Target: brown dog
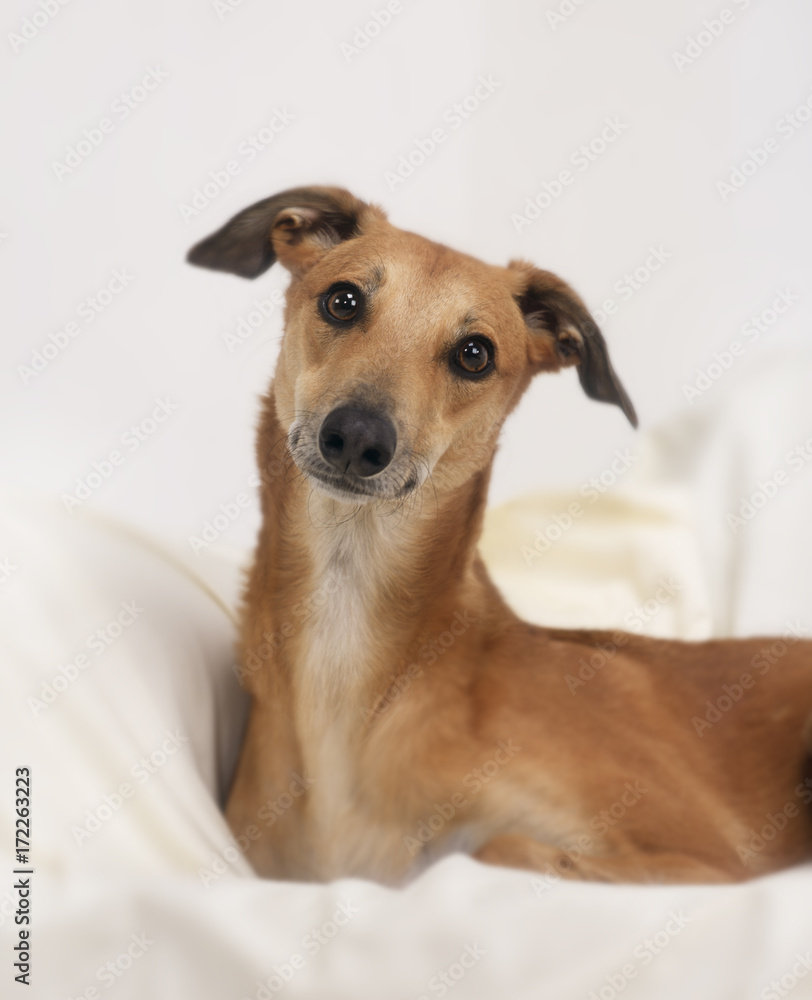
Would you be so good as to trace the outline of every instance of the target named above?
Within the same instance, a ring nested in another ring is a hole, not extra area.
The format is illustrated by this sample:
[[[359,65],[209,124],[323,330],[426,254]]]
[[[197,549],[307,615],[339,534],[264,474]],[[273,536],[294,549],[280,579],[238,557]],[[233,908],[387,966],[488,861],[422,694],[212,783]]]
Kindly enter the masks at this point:
[[[498,431],[536,373],[575,364],[587,395],[619,406],[634,424],[635,412],[609,361],[604,340],[580,298],[557,276],[521,262],[495,267],[390,225],[381,210],[333,187],[286,191],[250,207],[190,251],[191,263],[254,278],[278,260],[290,271],[285,333],[275,376],[265,401],[258,440],[263,522],[243,606],[242,672],[254,702],[227,809],[230,825],[261,874],[309,880],[358,875],[396,884],[441,854],[460,849],[488,862],[607,881],[733,881],[812,857],[812,781],[807,774],[812,682],[812,642],[785,640],[771,670],[759,667],[764,640],[664,642],[626,633],[571,631],[534,627],[517,619],[491,582],[476,550]],[[611,657],[608,666],[575,690],[570,681],[597,646]],[[716,723],[696,724],[724,697],[731,707]]]

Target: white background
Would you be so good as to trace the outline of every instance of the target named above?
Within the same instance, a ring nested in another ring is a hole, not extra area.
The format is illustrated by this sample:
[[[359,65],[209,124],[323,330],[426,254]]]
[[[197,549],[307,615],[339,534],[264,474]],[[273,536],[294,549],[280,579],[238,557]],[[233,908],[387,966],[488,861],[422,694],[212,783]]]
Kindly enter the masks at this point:
[[[210,2],[71,0],[24,45],[11,38],[39,8],[32,2],[4,4],[1,107],[5,175],[0,205],[2,467],[8,483],[54,495],[72,491],[154,407],[156,398],[169,398],[179,409],[95,492],[88,503],[183,541],[248,484],[259,395],[270,379],[281,331],[279,310],[231,353],[222,340],[270,289],[284,287],[286,274],[276,268],[254,283],[188,267],[185,250],[242,207],[286,187],[311,183],[340,184],[386,208],[395,223],[498,263],[520,256],[566,276],[594,309],[613,297],[619,306],[603,327],[617,368],[646,428],[688,406],[683,389],[785,287],[800,300],[735,366],[759,365],[759,353],[809,330],[810,122],[789,138],[776,132],[776,121],[810,98],[812,11],[799,0],[729,4],[736,17],[691,64],[678,69],[674,59],[722,8],[718,2],[585,1],[558,25],[549,23],[553,2],[402,2],[401,11],[362,51],[341,51],[370,18],[370,2],[239,3],[227,14]],[[538,487],[578,485],[605,468],[615,448],[634,445],[635,435],[619,411],[585,399],[573,372],[537,380],[504,433],[491,495],[496,502]],[[122,294],[26,385],[18,371],[122,267],[135,277]],[[535,222],[518,232],[510,217],[567,166],[576,180]],[[742,188],[724,200],[716,185],[771,135],[778,149]],[[408,179],[392,188],[385,174],[439,125],[449,137]],[[233,158],[242,170],[196,217],[184,221],[179,207]],[[59,179],[53,166],[105,116],[116,126],[76,169]],[[581,144],[598,136],[608,116],[625,124],[623,134],[584,172],[568,161]],[[251,164],[236,149],[271,119],[276,107],[296,117]],[[614,285],[646,260],[651,246],[664,247],[671,259],[625,302]],[[169,75],[124,121],[110,112],[114,101],[137,85],[150,66]],[[444,121],[444,114],[473,91],[482,74],[500,85],[459,129]],[[257,522],[253,509],[229,528],[221,541],[249,545]]]
[[[630,580],[641,603],[672,570],[685,586],[669,620],[682,637],[696,623],[719,634],[783,630],[790,615],[808,624],[810,463],[762,517],[734,535],[723,514],[812,432],[807,396],[810,258],[810,121],[789,139],[775,125],[810,97],[812,10],[800,0],[671,0],[585,0],[557,27],[547,15],[560,2],[410,2],[366,48],[348,60],[342,50],[370,18],[371,3],[242,3],[220,17],[211,1],[71,0],[24,45],[8,41],[38,9],[39,0],[4,4],[0,16],[0,114],[4,175],[0,201],[2,483],[59,498],[118,448],[127,458],[86,503],[181,543],[248,486],[259,395],[269,382],[281,331],[278,311],[233,353],[222,342],[259,299],[286,284],[277,268],[254,283],[186,266],[187,248],[249,203],[292,185],[338,183],[386,206],[394,222],[495,262],[522,256],[567,277],[596,310],[611,296],[619,306],[603,325],[614,361],[647,429],[692,411],[683,391],[783,289],[799,297],[788,313],[701,396],[702,419],[679,421],[653,438],[664,469],[676,466],[705,523],[650,517],[663,478],[637,479],[637,548],[618,527],[580,537],[577,525],[556,550],[544,607],[599,616],[629,604],[614,579]],[[738,887],[615,887],[565,882],[539,899],[527,874],[448,858],[402,893],[355,880],[305,887],[240,876],[201,891],[197,871],[230,842],[214,798],[216,769],[236,742],[235,686],[227,665],[233,627],[204,593],[167,565],[141,579],[125,536],[113,545],[102,526],[2,504],[0,555],[21,568],[4,586],[2,734],[11,749],[0,761],[31,763],[37,776],[36,1000],[76,996],[138,930],[155,934],[157,945],[116,988],[121,998],[257,996],[256,985],[346,898],[358,898],[364,913],[283,995],[418,998],[470,941],[483,943],[489,955],[454,992],[454,997],[581,998],[603,988],[676,906],[696,919],[622,996],[756,999],[809,947],[809,868]],[[570,491],[608,467],[615,449],[644,446],[618,410],[587,400],[572,372],[538,380],[507,427],[495,471],[492,500],[543,488]],[[123,599],[146,594],[152,610],[36,724],[22,706]],[[69,828],[177,724],[195,736],[195,754],[181,755],[81,853]],[[518,231],[511,220],[609,119],[625,123],[623,134],[533,224]],[[296,119],[197,216],[186,222],[179,209],[271,119],[277,107]],[[18,373],[121,268],[135,276],[128,288],[27,385]],[[446,125],[449,138],[403,183],[392,188],[385,177],[431,130]],[[727,2],[736,19],[682,72],[673,60]],[[771,136],[778,149],[740,190],[723,200],[716,185]],[[106,116],[116,127],[73,172],[59,180],[53,166]],[[116,120],[112,107],[153,66],[169,76],[126,120]],[[122,434],[149,416],[160,397],[178,410],[134,453],[122,446]],[[473,91],[482,75],[500,85],[462,127],[452,130],[443,115]],[[627,302],[614,285],[646,260],[653,245],[672,255]],[[246,548],[257,526],[255,506],[225,532],[221,540]],[[502,549],[526,570],[517,541],[533,521],[505,518],[516,534]],[[793,986],[793,1000],[812,997],[812,976]],[[8,916],[9,878],[0,884],[0,916]],[[528,603],[537,591],[517,573]]]

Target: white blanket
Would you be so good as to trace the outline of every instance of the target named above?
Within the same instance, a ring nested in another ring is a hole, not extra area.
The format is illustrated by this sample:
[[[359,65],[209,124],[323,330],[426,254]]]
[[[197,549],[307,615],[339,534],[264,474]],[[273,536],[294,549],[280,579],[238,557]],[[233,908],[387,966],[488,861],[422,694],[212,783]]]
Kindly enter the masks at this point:
[[[257,880],[230,835],[218,807],[234,760],[246,706],[232,670],[232,618],[243,553],[208,552],[195,561],[170,553],[96,516],[8,497],[0,505],[2,656],[0,695],[2,872],[0,906],[2,997],[235,1000],[276,996],[363,1000],[453,996],[457,1000],[601,998],[635,1000],[812,997],[812,865],[735,887],[645,887],[553,882],[523,872],[486,867],[458,854],[441,861],[402,891],[352,879],[319,886]],[[685,638],[784,631],[791,622],[812,626],[811,560],[812,436],[811,357],[774,357],[728,377],[736,392],[717,392],[691,414],[641,437],[638,450],[612,457],[601,476],[566,495],[533,496],[491,512],[482,549],[500,586],[524,616],[549,624],[616,626]],[[12,945],[18,941],[12,869],[14,771],[30,767],[32,779],[31,989],[13,983]]]

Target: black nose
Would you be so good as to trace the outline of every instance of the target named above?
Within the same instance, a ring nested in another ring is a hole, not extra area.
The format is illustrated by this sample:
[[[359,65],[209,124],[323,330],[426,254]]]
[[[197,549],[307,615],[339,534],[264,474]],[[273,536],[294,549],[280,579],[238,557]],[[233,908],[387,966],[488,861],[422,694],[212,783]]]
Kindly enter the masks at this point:
[[[329,413],[322,424],[319,434],[319,447],[322,455],[329,464],[342,473],[363,477],[368,477],[380,472],[390,463],[396,447],[396,430],[389,419],[375,413],[342,405]]]

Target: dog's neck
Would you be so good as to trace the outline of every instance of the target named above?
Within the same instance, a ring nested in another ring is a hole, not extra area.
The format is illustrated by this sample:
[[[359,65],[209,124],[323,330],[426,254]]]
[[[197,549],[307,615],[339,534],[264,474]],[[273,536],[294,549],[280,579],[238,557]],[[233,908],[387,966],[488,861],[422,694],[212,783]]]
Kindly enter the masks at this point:
[[[254,697],[249,733],[254,759],[262,758],[264,771],[245,776],[260,801],[288,786],[293,771],[316,783],[307,796],[307,835],[286,859],[291,869],[330,878],[343,872],[375,870],[374,852],[382,852],[380,873],[389,872],[384,859],[402,853],[399,837],[367,821],[363,798],[376,767],[392,768],[392,755],[376,758],[376,738],[402,722],[403,712],[390,711],[406,689],[411,712],[440,675],[463,648],[474,651],[511,614],[488,577],[476,549],[484,513],[491,463],[453,490],[435,489],[431,479],[401,504],[341,504],[322,495],[294,464],[271,395],[266,401],[258,441],[263,521],[243,605],[242,642],[243,681]],[[367,759],[365,785],[358,775],[360,757]],[[357,826],[347,828],[349,814],[356,816]],[[381,787],[394,778],[379,774]],[[251,819],[240,814],[237,824]]]
[[[398,853],[400,845],[363,820],[367,812],[359,805],[359,827],[346,830],[348,805],[362,793],[357,772],[358,750],[362,745],[374,757],[374,737],[395,720],[391,708],[408,686],[419,698],[426,690],[426,676],[450,662],[448,649],[459,642],[476,643],[488,629],[491,616],[510,615],[492,584],[476,551],[486,501],[489,467],[452,492],[434,491],[430,482],[399,506],[345,505],[326,498],[294,466],[270,399],[260,429],[258,456],[262,481],[263,522],[244,604],[243,657],[254,702],[251,730],[266,756],[268,787],[287,787],[290,766],[317,783],[308,795],[308,845],[323,878],[354,870],[375,870],[371,852],[384,849]],[[343,823],[344,839],[331,835]]]
[[[335,705],[351,697],[370,710],[425,644],[431,644],[461,616],[479,615],[493,589],[476,551],[485,507],[490,466],[474,475],[466,484],[444,494],[425,482],[420,493],[400,503],[347,505],[324,496],[293,466],[283,433],[269,398],[259,440],[260,471],[263,476],[263,518],[252,587],[262,589],[264,626],[276,636],[274,666],[291,678],[297,703]]]

